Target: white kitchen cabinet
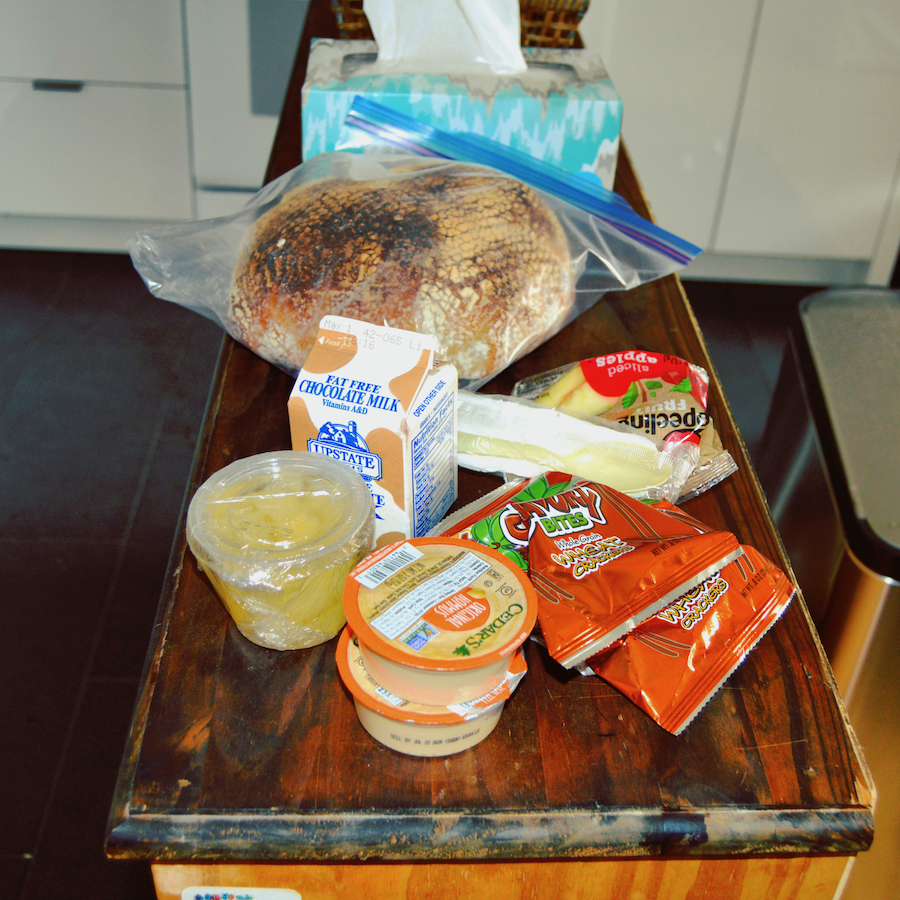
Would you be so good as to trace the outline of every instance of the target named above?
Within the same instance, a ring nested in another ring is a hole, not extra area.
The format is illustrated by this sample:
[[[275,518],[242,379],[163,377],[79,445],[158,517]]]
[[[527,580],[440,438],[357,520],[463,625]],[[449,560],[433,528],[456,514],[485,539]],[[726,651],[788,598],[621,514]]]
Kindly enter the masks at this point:
[[[659,223],[706,250],[684,273],[687,277],[886,284],[892,273],[900,236],[900,6],[890,0],[592,0],[580,30],[587,47],[599,50],[624,101],[623,136]],[[121,249],[126,235],[143,223],[224,214],[241,206],[261,184],[278,118],[278,102],[258,104],[259,73],[268,66],[269,86],[288,75],[308,0],[15,0],[0,0],[0,245]],[[76,82],[81,91],[49,93],[32,89],[34,79]]]
[[[249,73],[250,51],[247,0],[185,0],[188,49],[191,78],[192,122],[197,183],[203,189],[227,187],[260,188],[268,157],[277,126],[278,116],[253,114]]]
[[[93,218],[144,218],[150,220],[191,217],[191,207],[184,90],[89,84],[79,92],[35,91],[28,82],[0,82],[0,157],[4,174],[0,175],[0,210],[7,215],[55,216]]]
[[[137,223],[189,219],[194,211],[188,129],[187,94],[183,54],[180,0],[156,0],[152,3],[117,0],[33,0],[26,4],[0,0],[0,209],[0,242],[9,246],[37,246],[124,250],[124,239]]]
[[[196,193],[196,213],[198,219],[208,219],[232,215],[246,205],[255,198],[256,191],[233,190],[220,188],[207,189],[197,188]]]
[[[39,78],[185,85],[182,48],[181,7],[179,0],[154,0],[147,2],[131,0],[0,0],[0,77],[28,79]]]
[[[235,191],[253,191],[261,188],[278,122],[286,84],[291,71],[308,6],[308,0],[185,0],[195,178],[198,195],[198,208],[228,209],[246,200]],[[225,196],[215,198],[216,191]]]
[[[900,99],[900,5],[894,0],[736,0],[728,4],[697,0],[593,0],[580,30],[586,44],[600,51],[623,98],[623,136],[659,222],[707,250],[685,270],[685,276],[833,283],[888,283],[900,241]]]
[[[757,0],[627,0],[593,0],[580,30],[585,44],[599,51],[623,100],[623,137],[660,225],[703,247],[710,245],[730,147],[741,100],[745,70],[754,27]]]
[[[874,257],[900,156],[900,5],[894,0],[770,0],[764,3],[728,179],[724,185],[722,211],[715,239],[715,250],[726,253],[860,259]]]

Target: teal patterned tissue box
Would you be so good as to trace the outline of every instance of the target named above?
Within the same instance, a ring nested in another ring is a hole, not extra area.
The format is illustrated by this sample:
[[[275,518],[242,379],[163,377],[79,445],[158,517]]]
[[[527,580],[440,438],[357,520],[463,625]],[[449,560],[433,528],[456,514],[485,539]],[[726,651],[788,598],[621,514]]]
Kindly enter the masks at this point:
[[[360,95],[446,131],[480,134],[570,172],[594,173],[606,188],[612,189],[618,152],[622,112],[622,101],[597,53],[578,49],[522,48],[528,70],[512,77],[489,74],[452,75],[412,74],[381,74],[371,71],[378,55],[375,41],[319,39],[311,47],[307,75],[302,91],[302,159],[336,149],[348,134],[343,124],[355,96]]]

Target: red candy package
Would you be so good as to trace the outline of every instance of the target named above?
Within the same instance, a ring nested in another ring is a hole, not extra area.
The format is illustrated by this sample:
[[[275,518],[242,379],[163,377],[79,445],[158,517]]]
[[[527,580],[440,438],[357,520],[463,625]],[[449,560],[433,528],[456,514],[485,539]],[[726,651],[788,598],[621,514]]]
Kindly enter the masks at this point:
[[[794,588],[785,574],[754,548],[744,546],[743,554],[637,627],[609,649],[587,662],[590,668],[643,709],[666,730],[679,736],[785,610],[794,594]]]
[[[541,635],[551,656],[564,667],[573,668],[601,651],[728,563],[742,552],[736,538],[728,532],[711,532],[687,516],[671,515],[603,485],[579,480],[570,488],[551,496],[509,503],[508,513],[499,520],[508,541],[527,549],[529,575],[539,597],[538,619]]]

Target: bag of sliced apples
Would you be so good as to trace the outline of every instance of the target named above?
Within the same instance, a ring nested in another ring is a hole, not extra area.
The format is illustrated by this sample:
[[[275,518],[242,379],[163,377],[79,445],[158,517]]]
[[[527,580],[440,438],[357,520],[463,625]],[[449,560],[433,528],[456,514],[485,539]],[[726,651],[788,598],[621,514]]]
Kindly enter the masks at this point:
[[[667,444],[692,443],[699,446],[699,462],[682,487],[678,499],[680,503],[710,488],[735,471],[737,467],[732,457],[724,448],[707,411],[709,376],[703,368],[672,355],[632,350],[599,356],[523,379],[515,385],[511,394],[583,419],[602,419],[627,425]]]

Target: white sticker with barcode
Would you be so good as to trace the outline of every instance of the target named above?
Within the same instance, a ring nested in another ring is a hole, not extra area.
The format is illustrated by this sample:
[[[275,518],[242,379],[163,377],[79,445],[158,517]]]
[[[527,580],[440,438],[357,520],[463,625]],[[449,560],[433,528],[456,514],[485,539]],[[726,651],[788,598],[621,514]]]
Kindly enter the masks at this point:
[[[426,611],[469,586],[478,577],[491,568],[491,563],[484,559],[471,553],[467,553],[448,569],[437,574],[408,593],[383,613],[372,620],[369,624],[390,639],[394,639],[413,626]]]
[[[357,581],[365,587],[373,590],[387,579],[405,566],[421,558],[423,553],[408,543],[404,543],[385,557],[361,573],[355,576]]]

